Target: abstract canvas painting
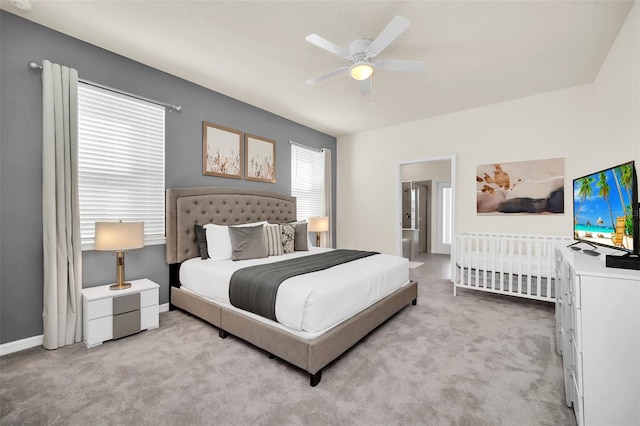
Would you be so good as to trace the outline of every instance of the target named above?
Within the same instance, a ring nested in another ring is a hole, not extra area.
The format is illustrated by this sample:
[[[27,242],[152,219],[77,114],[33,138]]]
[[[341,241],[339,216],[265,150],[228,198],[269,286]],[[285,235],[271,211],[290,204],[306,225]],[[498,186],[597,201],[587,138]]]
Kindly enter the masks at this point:
[[[488,164],[477,166],[476,177],[477,201],[477,214],[482,215],[527,214],[564,214],[564,162],[562,157],[552,159]]]

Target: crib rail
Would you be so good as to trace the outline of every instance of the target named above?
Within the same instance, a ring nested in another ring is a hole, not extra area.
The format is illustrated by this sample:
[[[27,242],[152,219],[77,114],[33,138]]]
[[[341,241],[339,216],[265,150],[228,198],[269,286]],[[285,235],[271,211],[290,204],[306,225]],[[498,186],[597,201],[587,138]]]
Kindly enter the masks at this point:
[[[454,255],[454,270],[453,279],[455,296],[458,288],[464,288],[552,302],[555,302],[555,267],[554,252],[556,245],[568,244],[572,241],[566,237],[535,235],[518,235],[474,233],[456,235]]]

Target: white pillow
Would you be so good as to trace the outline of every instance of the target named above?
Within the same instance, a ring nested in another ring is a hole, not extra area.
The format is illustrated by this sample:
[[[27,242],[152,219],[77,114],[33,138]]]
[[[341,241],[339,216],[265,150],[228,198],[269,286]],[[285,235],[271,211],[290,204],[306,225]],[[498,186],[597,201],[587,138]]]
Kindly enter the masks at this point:
[[[224,226],[213,224],[208,224],[203,226],[206,232],[207,245],[209,257],[213,260],[230,260],[232,257],[232,248],[231,241],[228,229],[228,226]]]
[[[203,225],[206,232],[207,245],[209,257],[213,260],[232,260],[232,248],[231,239],[229,233],[228,226],[212,224]],[[241,227],[254,226],[268,224],[267,220],[259,222],[236,225],[234,226]]]

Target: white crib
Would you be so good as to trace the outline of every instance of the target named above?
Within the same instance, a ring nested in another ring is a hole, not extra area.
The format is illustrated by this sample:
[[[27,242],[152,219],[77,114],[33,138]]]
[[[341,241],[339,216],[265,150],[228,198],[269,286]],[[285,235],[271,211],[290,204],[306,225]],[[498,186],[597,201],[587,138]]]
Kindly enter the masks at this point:
[[[555,302],[555,281],[554,248],[560,244],[569,244],[573,241],[566,237],[554,236],[468,233],[457,235],[453,261],[454,268],[453,279],[455,296],[458,288],[464,288],[552,302]]]

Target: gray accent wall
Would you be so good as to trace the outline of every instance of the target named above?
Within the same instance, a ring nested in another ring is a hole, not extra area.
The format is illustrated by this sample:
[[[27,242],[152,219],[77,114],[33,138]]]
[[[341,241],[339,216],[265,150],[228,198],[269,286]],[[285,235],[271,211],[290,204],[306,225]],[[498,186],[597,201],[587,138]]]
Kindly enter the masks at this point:
[[[166,111],[166,187],[215,186],[246,186],[290,194],[290,140],[316,148],[330,148],[333,154],[334,218],[336,186],[336,139],[332,137],[260,109],[34,23],[4,11],[0,11],[0,323],[0,344],[42,335],[43,271],[42,232],[42,96],[41,73],[28,68],[27,61],[34,60],[40,63],[45,59],[77,69],[81,78],[168,103],[182,105],[181,113]],[[202,121],[206,121],[276,140],[276,183],[272,184],[206,176],[202,175]],[[128,280],[146,277],[160,284],[160,304],[169,303],[168,268],[164,260],[165,245],[155,245],[128,252],[126,256],[126,276]],[[115,282],[115,258],[108,252],[84,251],[83,256],[83,286],[88,287]]]

